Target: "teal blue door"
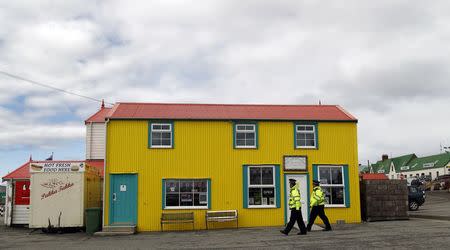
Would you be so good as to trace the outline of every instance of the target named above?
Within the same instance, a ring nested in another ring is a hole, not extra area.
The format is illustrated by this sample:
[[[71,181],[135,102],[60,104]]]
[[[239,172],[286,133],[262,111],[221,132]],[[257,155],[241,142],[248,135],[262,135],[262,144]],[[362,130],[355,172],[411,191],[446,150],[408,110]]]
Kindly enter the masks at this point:
[[[137,219],[137,174],[111,174],[110,177],[110,224],[121,224],[136,225]]]

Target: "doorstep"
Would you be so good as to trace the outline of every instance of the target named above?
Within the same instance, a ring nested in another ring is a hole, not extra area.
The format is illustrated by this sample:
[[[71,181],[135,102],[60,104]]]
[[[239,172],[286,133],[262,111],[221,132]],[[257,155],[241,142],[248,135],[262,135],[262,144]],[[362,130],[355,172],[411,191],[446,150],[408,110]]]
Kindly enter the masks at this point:
[[[136,225],[108,225],[110,226],[105,226],[102,231],[94,233],[95,236],[110,236],[127,235],[131,235],[136,233]]]

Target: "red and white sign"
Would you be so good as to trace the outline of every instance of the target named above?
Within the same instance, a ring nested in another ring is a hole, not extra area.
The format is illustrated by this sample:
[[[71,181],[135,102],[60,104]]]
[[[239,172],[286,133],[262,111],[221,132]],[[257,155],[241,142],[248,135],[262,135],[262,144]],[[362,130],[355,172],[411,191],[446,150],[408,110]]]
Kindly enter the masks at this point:
[[[85,170],[85,163],[83,162],[43,162],[35,163],[37,162],[33,162],[31,163],[30,164],[30,171],[31,173],[42,172],[50,172],[48,173],[55,172],[84,172]]]

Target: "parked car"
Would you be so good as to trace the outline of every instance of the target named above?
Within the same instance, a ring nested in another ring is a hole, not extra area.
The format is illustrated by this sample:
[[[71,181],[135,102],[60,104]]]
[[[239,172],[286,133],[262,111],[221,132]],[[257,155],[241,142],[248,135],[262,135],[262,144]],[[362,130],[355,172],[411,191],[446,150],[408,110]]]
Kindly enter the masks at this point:
[[[418,210],[418,209],[425,201],[425,196],[426,198],[425,192],[420,187],[411,185],[412,186],[408,186],[408,194],[409,210],[414,211]]]
[[[419,187],[425,185],[425,181],[422,180],[416,177],[411,178],[413,179],[407,179],[408,186],[409,185]]]
[[[450,176],[448,173],[447,175],[443,175],[439,176],[436,178],[436,183],[437,181],[440,185],[440,189],[450,189]]]

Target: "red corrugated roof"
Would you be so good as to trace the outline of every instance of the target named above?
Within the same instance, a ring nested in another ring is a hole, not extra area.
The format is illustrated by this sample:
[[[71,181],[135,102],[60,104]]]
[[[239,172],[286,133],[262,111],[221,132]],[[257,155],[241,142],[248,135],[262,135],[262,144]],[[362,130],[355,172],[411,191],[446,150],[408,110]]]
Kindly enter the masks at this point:
[[[221,104],[175,104],[153,103],[116,103],[107,117],[113,119],[190,119],[225,120],[234,119],[253,120],[297,120],[328,121],[357,121],[357,119],[351,115],[338,105],[243,105]]]
[[[104,160],[86,160],[86,165],[88,165],[95,168],[99,171],[101,177],[105,176],[104,175]]]
[[[30,161],[28,161],[21,166],[10,173],[6,175],[2,178],[3,180],[10,179],[28,179],[30,178],[30,174],[29,167]]]
[[[388,178],[385,174],[377,173],[364,173],[366,174],[362,174],[362,179],[365,180],[388,180]]]
[[[89,122],[98,123],[105,122],[105,119],[109,114],[112,109],[113,108],[102,107],[101,109],[87,119],[86,118],[85,123],[91,123]]]

